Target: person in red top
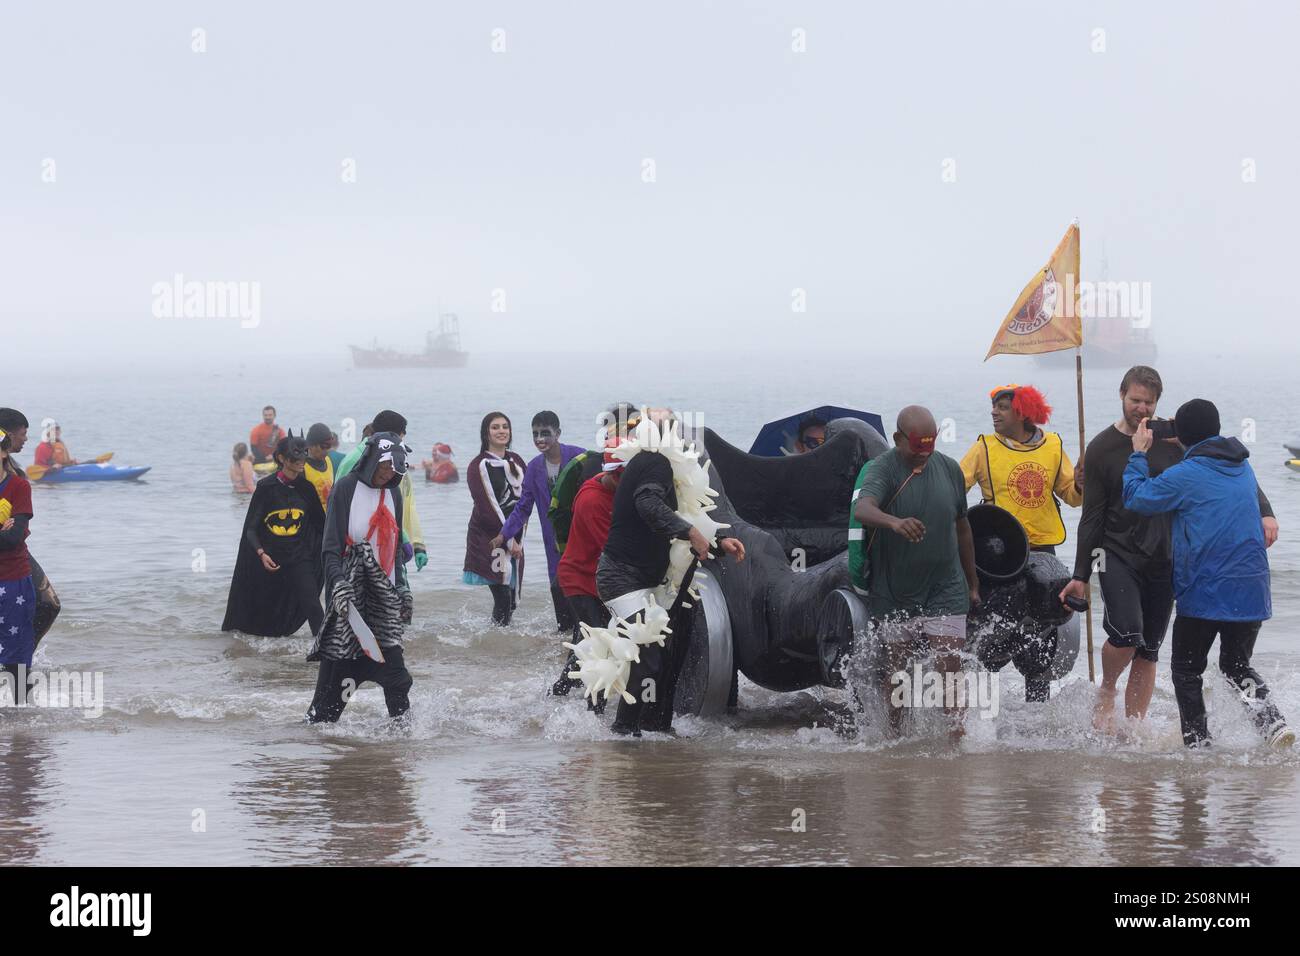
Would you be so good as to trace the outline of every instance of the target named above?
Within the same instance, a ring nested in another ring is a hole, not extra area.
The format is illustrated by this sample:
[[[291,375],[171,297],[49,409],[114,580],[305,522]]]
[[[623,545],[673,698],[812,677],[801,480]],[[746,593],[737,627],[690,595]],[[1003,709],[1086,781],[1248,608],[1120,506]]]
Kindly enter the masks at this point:
[[[581,624],[585,623],[591,627],[606,627],[610,618],[609,611],[597,595],[595,577],[597,564],[609,533],[612,517],[614,496],[621,479],[626,462],[615,457],[607,450],[604,455],[602,473],[587,480],[578,490],[572,508],[572,518],[567,544],[557,567],[556,580],[570,607],[574,621],[573,643],[582,641]],[[572,687],[581,682],[567,676],[578,667],[576,654],[570,652],[562,673],[551,689],[553,695],[566,697]],[[606,449],[617,447],[618,439],[606,441]],[[603,701],[592,709],[603,710]]]
[[[56,469],[79,464],[79,460],[73,459],[61,437],[61,426],[54,419],[47,418],[42,421],[42,441],[37,446],[34,456],[34,464],[47,468]]]
[[[250,431],[249,443],[254,459],[254,463],[264,463],[272,460],[275,447],[287,434],[275,422],[277,412],[274,406],[267,405],[262,410],[263,421]]]
[[[26,689],[26,673],[30,668],[35,647],[35,627],[36,595],[26,543],[33,513],[30,483],[11,466],[8,457],[13,444],[7,433],[0,431],[0,699],[7,695],[12,702],[17,702],[24,691],[19,690],[20,681]]]

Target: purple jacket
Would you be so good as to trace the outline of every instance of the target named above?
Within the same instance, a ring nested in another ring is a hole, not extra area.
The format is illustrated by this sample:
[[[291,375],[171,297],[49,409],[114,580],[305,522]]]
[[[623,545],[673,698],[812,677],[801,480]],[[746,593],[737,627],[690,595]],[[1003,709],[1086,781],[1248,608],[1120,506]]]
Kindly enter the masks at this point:
[[[544,455],[539,454],[528,463],[522,484],[521,497],[502,529],[502,537],[508,540],[518,535],[532,512],[535,503],[541,502],[538,514],[548,566],[548,578],[554,581],[560,557],[556,549],[554,531],[547,514],[551,498]],[[561,469],[586,449],[561,443]]]

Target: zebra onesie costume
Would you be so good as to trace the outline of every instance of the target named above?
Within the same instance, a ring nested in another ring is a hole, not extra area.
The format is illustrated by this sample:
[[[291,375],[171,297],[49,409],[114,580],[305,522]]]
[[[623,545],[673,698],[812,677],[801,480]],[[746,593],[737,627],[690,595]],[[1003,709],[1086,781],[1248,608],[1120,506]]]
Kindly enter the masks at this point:
[[[405,667],[401,640],[405,623],[410,623],[413,605],[402,558],[401,535],[403,504],[399,488],[409,450],[394,433],[383,432],[366,439],[366,449],[354,469],[334,484],[328,503],[322,552],[329,609],[307,659],[321,663],[315,693],[306,719],[310,722],[337,722],[353,692],[368,680],[382,686],[390,717],[401,717],[409,708],[410,675]],[[363,649],[347,618],[353,608],[375,635],[383,660],[374,659]],[[375,486],[375,474],[382,463],[391,463],[394,473],[384,487]]]

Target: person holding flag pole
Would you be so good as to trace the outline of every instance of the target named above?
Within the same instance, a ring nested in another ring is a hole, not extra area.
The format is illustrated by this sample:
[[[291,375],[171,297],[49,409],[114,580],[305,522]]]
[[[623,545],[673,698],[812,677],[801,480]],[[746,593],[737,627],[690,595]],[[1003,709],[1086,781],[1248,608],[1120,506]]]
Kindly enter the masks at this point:
[[[1078,415],[1079,447],[1078,470],[1083,472],[1085,439],[1082,356],[1083,334],[1078,305],[1080,273],[1080,240],[1079,221],[1075,219],[1043,268],[1026,284],[1001,325],[984,361],[996,354],[1028,355],[1075,348]],[[1093,628],[1090,602],[1085,614],[1089,681],[1095,683]]]

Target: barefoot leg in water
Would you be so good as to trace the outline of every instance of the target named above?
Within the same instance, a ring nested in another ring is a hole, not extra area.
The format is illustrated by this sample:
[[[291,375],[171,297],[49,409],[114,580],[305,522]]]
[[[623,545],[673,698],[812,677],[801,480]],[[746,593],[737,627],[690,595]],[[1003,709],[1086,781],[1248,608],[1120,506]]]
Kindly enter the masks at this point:
[[[1116,647],[1108,640],[1102,645],[1102,680],[1094,710],[1093,724],[1095,729],[1110,733],[1114,732],[1114,709],[1118,680],[1134,659],[1135,647]]]

